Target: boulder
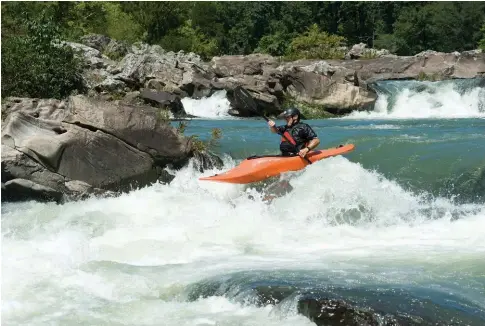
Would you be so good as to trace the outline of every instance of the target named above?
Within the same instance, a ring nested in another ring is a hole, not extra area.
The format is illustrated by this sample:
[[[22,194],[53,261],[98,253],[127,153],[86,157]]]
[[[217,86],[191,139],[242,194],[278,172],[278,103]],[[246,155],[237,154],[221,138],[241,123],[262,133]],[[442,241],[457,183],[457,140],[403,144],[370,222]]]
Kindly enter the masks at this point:
[[[23,179],[14,179],[9,181],[4,184],[2,182],[2,201],[10,201],[14,202],[19,201],[34,200],[42,202],[48,202],[50,201],[61,202],[63,197],[63,193],[61,192],[46,186],[40,185],[29,180]]]
[[[211,58],[211,68],[212,70],[218,78],[235,76],[240,75],[263,75],[264,66],[269,66],[276,67],[278,63],[277,59],[269,55],[256,53],[245,56],[243,55],[229,55]]]
[[[101,51],[83,44],[72,42],[65,42],[65,44],[72,48],[76,52],[80,54],[84,59],[85,69],[99,69],[108,68],[114,64],[115,62],[106,56],[101,53]]]
[[[80,40],[82,44],[88,47],[90,47],[99,51],[102,52],[112,40],[110,37],[104,35],[98,34],[87,34],[89,35],[81,36]]]
[[[2,114],[5,114],[5,117],[12,113],[18,112],[22,112],[28,115],[39,118],[44,119],[59,121],[63,119],[66,113],[66,102],[61,100],[53,99],[20,98],[10,97],[5,99],[2,104]]]
[[[378,96],[373,92],[355,85],[354,77],[348,69],[333,70],[329,70],[314,72],[303,67],[301,68],[295,68],[293,72],[287,74],[287,78],[284,82],[288,94],[298,101],[313,105],[318,105],[322,106],[326,109],[330,109],[329,112],[337,112],[340,110],[346,110],[365,109],[374,103]]]
[[[65,187],[65,178],[62,176],[45,168],[42,164],[34,160],[26,154],[14,148],[2,144],[1,164],[2,170],[2,175],[1,182],[4,183],[14,179],[26,179],[53,189],[65,192],[68,190]]]
[[[210,168],[223,165],[214,155],[207,152],[197,152],[190,138],[185,137],[160,116],[160,108],[130,105],[119,102],[110,102],[79,95],[70,97],[67,101],[9,98],[1,109],[5,116],[2,126],[2,200],[25,200],[29,199],[60,202],[85,198],[91,195],[110,195],[148,185],[158,181],[170,182],[173,177],[164,172],[164,167],[178,168],[186,164],[191,157],[202,163],[199,168]],[[174,99],[172,94],[163,93],[169,103]]]
[[[337,299],[319,299],[310,298],[299,300],[297,309],[299,313],[307,317],[318,326],[329,325],[365,326],[392,325],[400,325],[394,318],[385,316],[384,318],[373,312],[368,310],[354,308],[348,303],[343,300]]]
[[[81,37],[80,42],[84,45],[95,49],[104,54],[112,60],[116,60],[120,59],[125,56],[128,52],[130,48],[126,43],[122,41],[118,41],[114,40],[107,36],[99,34],[89,34]]]
[[[113,97],[121,97],[130,92],[145,89],[171,93],[182,98],[188,96],[194,98],[208,97],[218,90],[226,90],[228,98],[232,105],[230,113],[241,117],[254,116],[254,113],[240,106],[232,100],[231,95],[236,86],[241,86],[251,91],[260,108],[270,114],[280,113],[288,96],[298,100],[296,104],[326,107],[335,114],[345,114],[353,110],[360,110],[372,107],[377,96],[372,87],[376,81],[395,79],[440,80],[454,78],[471,78],[485,76],[485,54],[479,50],[462,52],[444,53],[425,51],[414,56],[399,57],[391,54],[387,50],[368,49],[365,43],[355,44],[350,50],[345,48],[347,60],[298,60],[291,62],[284,62],[267,54],[233,55],[215,56],[208,62],[203,62],[198,55],[191,53],[166,51],[159,46],[140,43],[133,44],[121,62],[114,65],[98,51],[106,51],[114,41],[102,36],[92,35],[83,39],[83,48],[90,72],[84,75],[89,88],[99,93],[119,94]],[[91,45],[93,50],[87,50],[87,45]]]
[[[190,139],[182,136],[160,116],[160,109],[148,106],[136,106],[100,101],[80,95],[70,97],[69,101],[70,113],[64,120],[66,122],[79,125],[92,130],[98,130],[111,135],[144,152],[148,153],[158,162],[164,162],[165,164],[174,163],[185,160],[189,157],[192,150]]]
[[[157,177],[150,155],[130,146],[121,140],[111,135],[98,130],[92,130],[66,123],[35,118],[21,113],[13,113],[2,131],[2,143],[18,150],[41,164],[45,169],[58,174],[71,180],[81,180],[97,188],[119,190],[123,190],[135,186],[143,186],[155,181]]]
[[[110,193],[102,189],[96,188],[86,183],[79,180],[72,180],[49,170],[23,153],[6,145],[2,145],[2,156],[1,160],[2,172],[2,201],[19,201],[30,200],[63,202],[67,200],[76,200],[85,198],[92,194],[100,196],[110,194]]]
[[[161,91],[152,91],[148,89],[143,89],[140,93],[140,97],[153,106],[162,108],[168,110],[172,113],[175,118],[182,118],[187,116],[187,115],[184,109],[183,104],[179,96],[167,92]]]

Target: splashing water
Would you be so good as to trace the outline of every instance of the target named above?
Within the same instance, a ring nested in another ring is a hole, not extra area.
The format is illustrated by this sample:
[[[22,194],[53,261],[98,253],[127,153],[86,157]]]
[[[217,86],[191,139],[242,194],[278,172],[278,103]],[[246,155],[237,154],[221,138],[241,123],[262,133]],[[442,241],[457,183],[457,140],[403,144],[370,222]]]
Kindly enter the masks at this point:
[[[212,96],[199,99],[184,98],[182,101],[186,113],[199,117],[208,118],[226,118],[231,117],[228,113],[230,108],[230,103],[226,97],[226,90],[215,92]]]
[[[347,273],[355,273],[361,284],[375,280],[367,280],[366,266],[387,268],[395,266],[397,275],[380,274],[379,282],[384,283],[398,280],[426,284],[428,276],[408,273],[409,266],[428,266],[428,273],[443,273],[451,278],[464,264],[484,258],[485,248],[482,231],[485,227],[485,207],[478,205],[456,205],[446,199],[432,198],[407,192],[397,184],[342,157],[334,157],[287,176],[295,190],[267,205],[254,187],[198,181],[200,174],[190,166],[178,171],[171,185],[155,185],[114,198],[89,200],[62,205],[33,203],[9,204],[2,208],[3,304],[3,321],[9,324],[42,324],[54,322],[74,324],[80,320],[86,323],[133,323],[156,324],[164,317],[169,325],[231,323],[236,321],[242,324],[286,324],[310,325],[302,316],[286,316],[283,321],[268,312],[272,309],[241,305],[227,298],[214,297],[186,302],[183,294],[189,285],[209,277],[247,270],[317,270],[332,273],[350,268]],[[460,283],[470,300],[480,302],[481,289],[473,290]],[[444,263],[448,272],[441,272]],[[214,170],[203,174],[221,172]]]
[[[475,80],[432,82],[406,81],[392,81],[378,82],[376,86],[379,95],[373,112],[354,112],[346,118],[367,118],[376,119],[389,118],[394,119],[429,118],[468,118],[485,117],[485,88],[481,84],[481,80]]]

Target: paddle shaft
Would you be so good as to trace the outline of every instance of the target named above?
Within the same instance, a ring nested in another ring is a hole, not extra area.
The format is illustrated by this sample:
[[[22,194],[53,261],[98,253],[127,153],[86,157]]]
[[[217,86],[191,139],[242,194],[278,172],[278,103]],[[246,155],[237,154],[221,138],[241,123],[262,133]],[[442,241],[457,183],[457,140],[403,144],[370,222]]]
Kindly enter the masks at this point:
[[[235,88],[235,93],[239,92],[239,93],[243,95],[242,101],[246,104],[246,108],[248,108],[262,117],[267,121],[270,121],[265,115],[257,110],[257,106],[252,97],[245,89],[239,86]],[[292,142],[282,133],[281,134],[278,132],[284,139],[290,143]],[[305,159],[309,164],[313,164],[312,163],[306,156],[302,158]]]

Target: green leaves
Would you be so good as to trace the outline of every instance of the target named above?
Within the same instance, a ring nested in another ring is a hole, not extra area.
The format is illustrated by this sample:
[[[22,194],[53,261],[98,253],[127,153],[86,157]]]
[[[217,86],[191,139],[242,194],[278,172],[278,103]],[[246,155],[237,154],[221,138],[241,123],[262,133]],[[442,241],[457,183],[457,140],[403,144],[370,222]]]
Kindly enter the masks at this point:
[[[61,99],[75,91],[83,92],[83,80],[81,74],[81,64],[70,47],[61,43],[60,31],[51,19],[43,18],[37,21],[25,21],[23,25],[27,27],[25,35],[20,35],[7,38],[2,45],[2,97],[10,96],[44,98],[56,98]]]
[[[314,59],[330,59],[343,58],[345,51],[339,50],[339,47],[345,42],[345,38],[337,35],[330,35],[324,31],[320,31],[319,26],[313,23],[306,32],[292,40],[287,51],[288,57],[293,60],[301,58]]]
[[[394,26],[394,35],[398,45],[397,54],[404,55],[415,54],[427,50],[433,50],[445,52],[471,50],[475,48],[480,39],[478,32],[480,24],[485,18],[485,4],[478,2],[463,3],[449,2],[433,2],[420,6],[411,7],[402,10]]]
[[[261,38],[259,42],[257,47],[254,52],[265,53],[275,56],[283,56],[286,52],[291,41],[291,39],[289,35],[282,32],[277,32],[274,34],[266,35]]]
[[[217,54],[218,50],[218,45],[215,39],[212,39],[203,34],[201,30],[197,27],[194,28],[191,20],[187,20],[183,25],[173,32],[163,38],[161,42],[161,46],[168,50],[178,51],[183,50],[187,52],[193,52],[202,56],[203,58],[208,59]]]
[[[484,50],[485,52],[485,23],[484,23],[480,31],[481,33],[482,38],[479,43],[478,45],[480,49]]]
[[[162,45],[166,50],[195,52],[207,60],[216,55],[262,52],[292,60],[301,58],[316,59],[342,58],[345,51],[338,48],[345,44],[349,47],[356,43],[364,42],[370,47],[387,49],[399,55],[413,55],[427,49],[446,52],[472,50],[478,46],[485,50],[485,2],[479,2],[310,2],[304,1],[290,2],[266,2],[262,1],[244,2],[191,2],[165,1],[83,2],[79,1],[41,2],[10,1],[1,3],[2,17],[2,90],[4,96],[64,97],[74,91],[82,91],[81,66],[71,48],[61,45],[61,40],[79,41],[79,37],[92,33],[103,34],[115,39],[133,43],[139,41]]]

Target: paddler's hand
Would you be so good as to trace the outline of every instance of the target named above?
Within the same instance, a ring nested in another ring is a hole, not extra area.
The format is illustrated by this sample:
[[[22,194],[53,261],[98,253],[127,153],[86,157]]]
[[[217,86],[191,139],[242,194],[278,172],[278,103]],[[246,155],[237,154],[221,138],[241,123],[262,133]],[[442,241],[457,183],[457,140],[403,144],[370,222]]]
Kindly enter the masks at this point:
[[[269,127],[271,128],[275,127],[275,122],[272,120],[268,120],[268,122],[267,122]]]
[[[307,155],[310,150],[306,147],[302,149],[301,149],[298,154],[299,156],[303,158]]]

